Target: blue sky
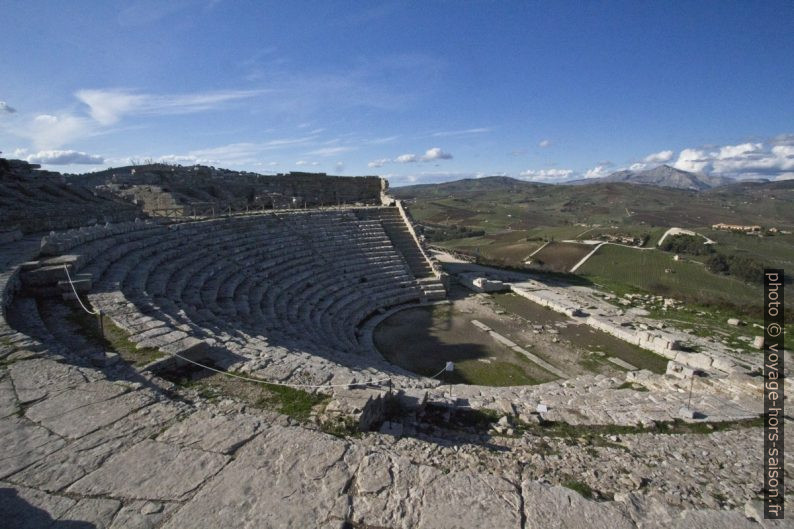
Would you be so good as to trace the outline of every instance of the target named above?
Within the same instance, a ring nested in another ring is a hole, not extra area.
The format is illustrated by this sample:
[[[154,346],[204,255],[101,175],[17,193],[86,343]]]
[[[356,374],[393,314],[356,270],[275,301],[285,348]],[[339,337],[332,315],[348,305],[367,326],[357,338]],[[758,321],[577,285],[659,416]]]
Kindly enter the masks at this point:
[[[794,178],[794,1],[607,2],[252,2],[173,0],[131,2],[6,2],[3,9],[4,29],[0,37],[0,151],[66,172],[84,172],[146,159],[205,164],[267,173],[303,170],[352,175],[380,174],[396,185],[488,175],[506,175],[529,180],[552,181],[601,176],[622,168],[647,168],[665,162],[684,169],[737,177]]]

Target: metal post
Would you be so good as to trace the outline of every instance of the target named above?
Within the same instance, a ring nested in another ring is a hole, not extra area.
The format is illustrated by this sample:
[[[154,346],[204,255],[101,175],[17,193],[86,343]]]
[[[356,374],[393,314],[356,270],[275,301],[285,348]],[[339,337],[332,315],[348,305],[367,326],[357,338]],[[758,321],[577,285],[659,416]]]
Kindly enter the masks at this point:
[[[689,410],[691,410],[691,403],[692,391],[694,380],[694,371],[691,377],[691,381],[689,390],[689,394],[687,408]]]
[[[388,381],[389,385],[389,394],[391,397],[392,393],[392,380],[390,377]]]
[[[104,337],[104,333],[103,316],[101,310],[98,310],[97,313],[99,328],[100,334],[103,338]]]

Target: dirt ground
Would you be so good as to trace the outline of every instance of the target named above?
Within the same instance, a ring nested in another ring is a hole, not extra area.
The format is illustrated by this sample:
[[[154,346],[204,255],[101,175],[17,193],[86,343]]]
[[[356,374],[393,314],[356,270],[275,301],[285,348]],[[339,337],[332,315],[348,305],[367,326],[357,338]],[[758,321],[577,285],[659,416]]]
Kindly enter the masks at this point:
[[[571,377],[586,373],[597,373],[620,376],[625,371],[606,360],[610,356],[616,356],[636,366],[658,370],[663,360],[634,346],[510,293],[491,295],[474,293],[455,283],[449,291],[449,304],[419,307],[398,312],[380,324],[375,331],[375,346],[388,360],[402,367],[424,375],[433,375],[443,368],[447,361],[455,362],[455,372],[442,374],[441,379],[450,382],[500,386],[534,384],[553,380],[558,378],[524,356],[501,344],[472,324],[471,320],[478,320],[533,354],[548,362]]]

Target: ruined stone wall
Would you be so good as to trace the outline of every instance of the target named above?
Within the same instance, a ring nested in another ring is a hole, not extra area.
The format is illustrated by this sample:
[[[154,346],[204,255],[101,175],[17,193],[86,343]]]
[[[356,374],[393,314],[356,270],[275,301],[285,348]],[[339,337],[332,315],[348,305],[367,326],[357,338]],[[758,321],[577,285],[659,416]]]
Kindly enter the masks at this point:
[[[203,167],[140,166],[132,168],[122,168],[88,175],[70,177],[90,185],[114,184],[123,190],[127,186],[159,186],[164,192],[171,193],[183,205],[198,202],[237,203],[271,203],[274,207],[297,206],[314,206],[344,204],[381,204],[383,191],[387,188],[386,181],[376,176],[362,176],[358,177],[334,176],[323,173],[292,172],[287,174],[264,175]]]

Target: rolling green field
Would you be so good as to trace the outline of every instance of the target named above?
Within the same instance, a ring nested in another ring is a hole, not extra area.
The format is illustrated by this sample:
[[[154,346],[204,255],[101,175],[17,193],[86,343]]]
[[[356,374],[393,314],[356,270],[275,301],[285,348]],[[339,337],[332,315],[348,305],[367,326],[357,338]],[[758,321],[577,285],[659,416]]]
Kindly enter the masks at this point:
[[[554,242],[549,243],[533,256],[533,260],[538,263],[542,263],[542,267],[558,272],[566,272],[593,250],[594,246],[574,243],[560,242]]]
[[[761,288],[751,286],[733,277],[716,275],[708,272],[702,264],[686,260],[674,261],[672,254],[656,250],[639,250],[613,245],[604,245],[577,272],[598,285],[611,286],[618,284],[645,291],[677,298],[711,300],[737,304],[760,305],[762,298]]]
[[[602,235],[649,236],[643,251],[606,245],[576,273],[614,292],[644,291],[676,298],[695,306],[729,309],[736,315],[753,316],[762,302],[760,287],[749,285],[734,277],[711,274],[702,264],[708,256],[686,256],[686,261],[674,262],[671,254],[654,249],[661,235],[670,227],[691,229],[717,242],[714,250],[725,255],[744,255],[762,262],[768,267],[794,270],[794,234],[780,234],[762,237],[712,230],[710,226],[717,223],[756,224],[794,232],[794,181],[759,183],[741,182],[700,192],[623,183],[600,183],[588,185],[547,185],[500,177],[489,177],[439,184],[410,186],[391,190],[395,196],[405,200],[420,228],[423,223],[436,226],[457,226],[486,233],[477,237],[429,241],[433,244],[479,256],[485,264],[522,268],[530,254],[549,241],[598,239]]]

